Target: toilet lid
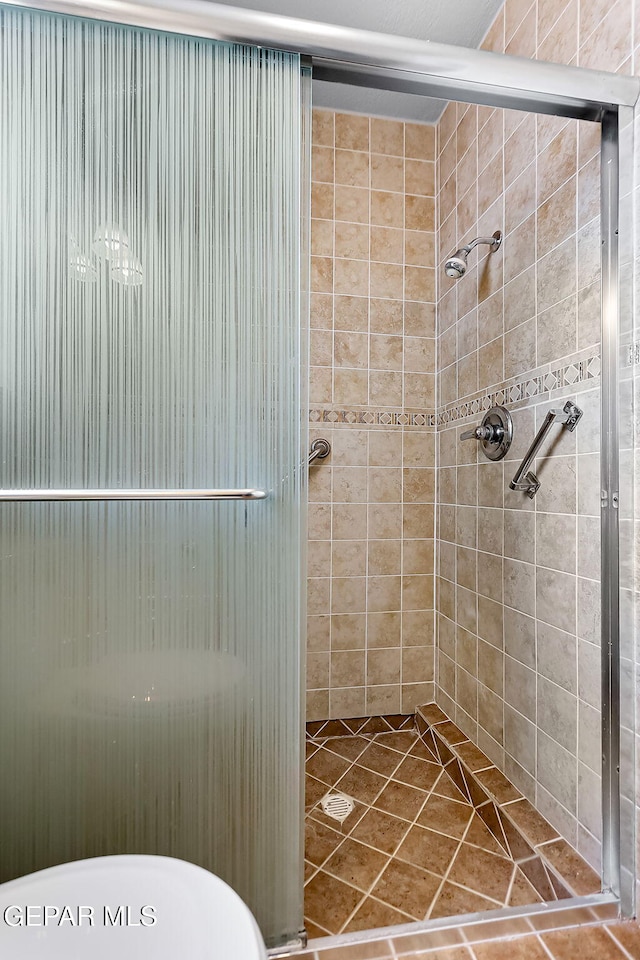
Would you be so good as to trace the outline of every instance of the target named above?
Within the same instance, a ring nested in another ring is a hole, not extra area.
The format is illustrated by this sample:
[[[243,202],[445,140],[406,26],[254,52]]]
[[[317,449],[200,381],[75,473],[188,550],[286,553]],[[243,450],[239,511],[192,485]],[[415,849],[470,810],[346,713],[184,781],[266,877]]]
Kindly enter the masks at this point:
[[[237,894],[218,877],[201,868],[177,859],[142,855],[122,855],[78,861],[50,868],[0,885],[0,956],[33,960],[137,960],[145,955],[160,960],[228,960],[238,956],[244,960],[266,960],[266,949],[253,915]]]

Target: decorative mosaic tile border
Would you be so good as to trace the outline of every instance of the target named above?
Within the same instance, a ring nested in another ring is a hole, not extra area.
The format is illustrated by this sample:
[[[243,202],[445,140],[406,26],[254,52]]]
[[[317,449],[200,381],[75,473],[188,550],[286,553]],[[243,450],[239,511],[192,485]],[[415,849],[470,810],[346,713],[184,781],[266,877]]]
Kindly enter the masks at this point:
[[[400,410],[366,410],[319,408],[310,408],[309,413],[309,423],[346,424],[360,424],[369,426],[406,427],[432,427],[446,425],[478,414],[496,405],[510,404],[542,397],[558,389],[598,380],[601,372],[601,360],[598,352],[518,381],[502,385],[491,393],[480,393],[462,402],[455,402],[441,409],[438,413],[420,412],[407,413]],[[629,365],[640,362],[640,341],[627,347],[627,361]]]
[[[539,397],[560,388],[599,379],[601,370],[600,353],[581,359],[505,386],[490,394],[483,394],[462,402],[446,407],[436,417],[438,426],[454,422],[489,409],[493,406],[507,404]]]
[[[625,351],[624,358],[626,366],[634,366],[640,363],[640,340],[622,347]]]
[[[312,409],[309,412],[309,421],[313,423],[340,423],[391,426],[415,426],[420,427],[435,426],[436,420],[435,414],[426,412],[406,413],[401,411],[359,410]]]
[[[399,714],[347,719],[311,721],[306,723],[306,733],[307,739],[319,739],[333,737],[340,737],[365,734],[372,734],[394,732],[406,729],[414,729],[415,723],[415,714]]]
[[[434,702],[416,709],[417,729],[425,746],[441,764],[462,793],[474,807],[499,844],[516,863],[545,902],[592,894],[601,891],[600,877],[536,810],[499,770],[466,736]]]

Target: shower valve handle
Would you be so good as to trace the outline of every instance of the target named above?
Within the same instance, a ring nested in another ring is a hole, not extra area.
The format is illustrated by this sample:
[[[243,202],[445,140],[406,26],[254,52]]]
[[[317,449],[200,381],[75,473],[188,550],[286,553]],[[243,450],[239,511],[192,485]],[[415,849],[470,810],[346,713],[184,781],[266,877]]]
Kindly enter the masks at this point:
[[[501,406],[495,406],[486,413],[481,424],[461,433],[460,440],[474,439],[480,442],[482,451],[489,460],[499,460],[503,458],[508,450],[513,436],[513,426],[511,417],[508,410]]]
[[[504,432],[502,428],[498,425],[481,424],[475,428],[462,433],[460,439],[462,440],[475,439],[480,441],[493,442],[499,442]]]

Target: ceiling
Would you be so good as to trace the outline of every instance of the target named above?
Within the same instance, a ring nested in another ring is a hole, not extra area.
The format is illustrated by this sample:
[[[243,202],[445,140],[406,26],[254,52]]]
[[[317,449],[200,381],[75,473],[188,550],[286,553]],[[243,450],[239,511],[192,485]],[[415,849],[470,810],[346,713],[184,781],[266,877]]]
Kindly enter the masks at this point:
[[[318,0],[244,0],[217,0],[228,5],[315,21],[467,47],[478,47],[504,0]],[[314,81],[313,92],[314,106],[431,123],[436,122],[444,106],[443,102],[418,96]]]

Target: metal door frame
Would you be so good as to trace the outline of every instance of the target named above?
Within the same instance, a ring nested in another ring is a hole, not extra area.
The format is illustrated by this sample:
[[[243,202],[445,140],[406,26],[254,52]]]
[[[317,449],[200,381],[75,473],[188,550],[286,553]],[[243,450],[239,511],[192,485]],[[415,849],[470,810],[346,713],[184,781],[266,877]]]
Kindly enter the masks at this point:
[[[620,753],[619,450],[619,357],[621,301],[620,293],[619,248],[633,250],[630,225],[620,223],[621,182],[629,194],[633,178],[633,112],[640,93],[640,78],[525,59],[489,52],[415,40],[230,7],[202,0],[10,0],[10,5],[231,42],[270,47],[300,54],[311,60],[314,77],[318,79],[592,121],[601,122],[601,235],[602,331],[601,416],[601,522],[602,698],[603,882],[605,894],[565,901],[567,908],[597,909],[598,904],[620,903],[624,915],[634,912],[629,893],[621,898],[620,842]],[[364,935],[326,939],[336,943],[371,938],[371,931]],[[516,914],[533,916],[537,910],[522,908]],[[506,907],[503,916],[514,917],[514,911]],[[412,924],[412,931],[426,924]],[[391,928],[396,936],[403,928]],[[470,919],[479,923],[481,914]]]

